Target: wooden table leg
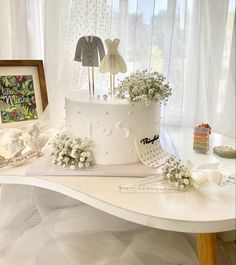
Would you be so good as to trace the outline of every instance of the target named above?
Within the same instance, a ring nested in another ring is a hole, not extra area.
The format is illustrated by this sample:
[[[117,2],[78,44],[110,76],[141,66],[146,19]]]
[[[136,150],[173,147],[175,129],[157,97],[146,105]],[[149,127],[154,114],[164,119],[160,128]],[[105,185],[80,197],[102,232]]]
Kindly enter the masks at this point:
[[[216,234],[214,233],[204,234],[206,233],[200,233],[202,234],[197,234],[197,244],[199,263],[201,265],[215,265],[217,264],[216,251]]]

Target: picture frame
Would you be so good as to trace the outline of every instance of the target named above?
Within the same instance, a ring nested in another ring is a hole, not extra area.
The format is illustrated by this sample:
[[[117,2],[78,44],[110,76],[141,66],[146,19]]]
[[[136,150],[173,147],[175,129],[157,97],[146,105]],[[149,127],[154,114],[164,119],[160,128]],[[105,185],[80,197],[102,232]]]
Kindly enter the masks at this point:
[[[11,127],[17,127],[27,125],[30,123],[35,122],[41,117],[48,104],[48,99],[45,76],[43,62],[42,60],[0,60],[0,128]]]

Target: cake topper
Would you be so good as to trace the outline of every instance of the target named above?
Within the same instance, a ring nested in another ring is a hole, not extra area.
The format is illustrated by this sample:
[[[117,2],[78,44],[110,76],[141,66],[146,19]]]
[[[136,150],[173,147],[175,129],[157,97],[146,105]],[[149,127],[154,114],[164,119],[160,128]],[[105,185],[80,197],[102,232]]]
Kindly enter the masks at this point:
[[[82,62],[82,66],[84,67],[88,67],[88,74],[89,92],[90,96],[92,94],[94,95],[95,90],[94,85],[94,67],[98,67],[99,65],[99,59],[102,60],[105,55],[104,47],[102,41],[99,37],[90,35],[92,36],[84,36],[79,39],[77,43],[74,60],[80,62]],[[92,77],[91,79],[90,72],[91,67]]]
[[[120,54],[119,55],[118,46],[121,40],[117,39],[112,40],[110,39],[106,39],[105,42],[108,51],[104,58],[102,60],[99,69],[100,72],[103,73],[109,72],[110,74],[110,95],[112,96],[115,85],[115,75],[120,72],[123,73],[127,72],[127,69],[126,64],[124,60]]]

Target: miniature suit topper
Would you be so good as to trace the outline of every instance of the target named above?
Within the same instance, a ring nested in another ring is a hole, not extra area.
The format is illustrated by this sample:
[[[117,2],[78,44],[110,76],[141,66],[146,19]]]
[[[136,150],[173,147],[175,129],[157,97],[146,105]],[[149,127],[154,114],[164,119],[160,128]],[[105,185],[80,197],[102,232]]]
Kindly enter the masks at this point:
[[[105,56],[105,52],[102,40],[99,37],[95,36],[82,36],[78,41],[76,48],[74,60],[80,62],[82,62],[82,66],[87,67],[88,67],[88,72],[89,92],[90,96],[91,94],[91,87],[92,89],[92,93],[94,96],[94,67],[98,67],[99,65],[99,58],[101,62],[104,56]],[[92,79],[90,76],[90,68],[91,66],[92,74]]]
[[[74,61],[82,62],[82,66],[93,67],[98,67],[99,65],[99,59],[102,60],[105,55],[105,52],[104,47],[102,41],[99,37],[95,36],[82,36],[78,41],[76,49]]]

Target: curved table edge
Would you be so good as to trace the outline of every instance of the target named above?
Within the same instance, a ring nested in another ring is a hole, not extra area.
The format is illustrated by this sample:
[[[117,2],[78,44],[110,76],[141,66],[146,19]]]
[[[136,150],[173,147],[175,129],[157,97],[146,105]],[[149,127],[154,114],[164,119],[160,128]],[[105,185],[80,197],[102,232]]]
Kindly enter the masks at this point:
[[[43,188],[57,192],[87,204],[97,209],[127,221],[154,228],[165,230],[178,232],[195,233],[214,233],[228,231],[235,229],[236,219],[232,219],[221,221],[196,222],[162,218],[153,216],[149,216],[139,213],[130,211],[130,210],[113,205],[101,200],[86,194],[78,190],[73,189],[60,184],[43,179],[43,177],[39,177],[15,176],[0,176],[0,184],[8,184],[25,185]]]

